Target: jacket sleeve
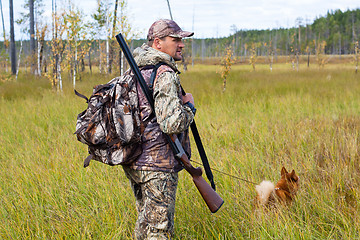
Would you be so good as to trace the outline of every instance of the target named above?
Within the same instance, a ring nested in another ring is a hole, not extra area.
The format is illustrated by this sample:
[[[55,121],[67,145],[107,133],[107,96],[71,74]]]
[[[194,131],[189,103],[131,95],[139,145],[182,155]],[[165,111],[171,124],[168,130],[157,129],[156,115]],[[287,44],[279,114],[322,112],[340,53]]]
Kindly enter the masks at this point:
[[[194,114],[189,106],[183,104],[182,99],[179,98],[180,84],[179,78],[177,74],[173,72],[164,72],[159,75],[156,80],[154,87],[154,102],[155,112],[159,126],[162,131],[167,134],[175,134],[183,132],[187,130],[194,118]]]

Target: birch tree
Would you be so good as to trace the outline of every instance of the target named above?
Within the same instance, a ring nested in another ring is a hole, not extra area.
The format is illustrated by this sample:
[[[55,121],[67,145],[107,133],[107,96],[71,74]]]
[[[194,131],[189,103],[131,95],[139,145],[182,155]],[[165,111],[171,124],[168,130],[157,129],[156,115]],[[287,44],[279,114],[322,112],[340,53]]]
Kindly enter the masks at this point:
[[[1,52],[1,55],[4,56],[4,68],[6,72],[7,70],[8,53],[9,44],[9,40],[8,40],[6,35],[4,19],[3,12],[2,4],[2,0],[0,0],[0,7],[2,23],[3,33],[4,48]]]
[[[134,38],[138,37],[138,34],[136,30],[131,26],[130,21],[128,15],[127,5],[127,1],[125,0],[120,0],[119,5],[120,9],[120,14],[118,18],[117,19],[116,27],[117,25],[116,31],[121,32],[123,36],[128,42],[128,43]],[[120,65],[120,72],[121,76],[124,72],[125,64],[125,58],[122,51],[120,49],[119,45],[116,45],[116,47],[119,53],[120,53],[119,57]]]
[[[319,40],[316,44],[315,42],[316,50],[315,48],[316,54],[316,58],[319,68],[319,69],[324,68],[326,63],[327,63],[328,59],[326,57],[325,52],[325,48],[327,44],[325,40],[321,41]]]
[[[29,0],[29,20],[30,38],[30,45],[31,63],[31,72],[34,74],[36,72],[35,67],[35,30],[34,11],[34,0]]]
[[[2,22],[3,34],[4,42],[6,39],[6,35],[5,26],[3,12],[2,4],[2,0],[0,0],[0,6],[1,16]]]
[[[46,35],[50,26],[46,22],[43,17],[44,11],[44,7],[43,0],[28,0],[22,7],[28,11],[20,12],[20,18],[15,21],[20,27],[22,32],[30,35],[30,54],[29,58],[30,60],[31,72],[38,75],[42,75],[43,50],[44,48]]]
[[[359,45],[359,41],[355,41],[354,46],[354,54],[355,70],[356,75],[358,72],[359,60],[360,56]]]
[[[10,49],[11,55],[10,53],[11,59],[11,70],[13,75],[17,74],[16,73],[16,49],[15,42],[14,23],[14,17],[13,4],[13,0],[9,0],[9,4],[10,20]]]
[[[113,23],[111,36],[110,43],[109,61],[108,72],[111,73],[112,71],[112,65],[114,57],[114,42],[116,27],[117,19],[118,1],[119,0],[115,0],[115,5],[113,17]]]
[[[267,58],[269,62],[270,71],[272,71],[273,67],[274,50],[272,43],[272,40],[268,40],[270,41],[267,43],[265,41],[264,46],[266,50]]]
[[[233,58],[233,51],[231,47],[227,47],[225,50],[225,54],[221,61],[222,62],[222,66],[220,72],[221,77],[223,81],[223,91],[224,93],[226,89],[227,79],[230,73],[232,64],[236,61]]]
[[[68,69],[72,78],[73,86],[75,89],[78,70],[78,55],[79,55],[78,51],[80,47],[81,40],[86,40],[81,38],[84,34],[86,26],[82,20],[85,18],[83,13],[78,9],[71,3],[70,3],[69,9],[64,16],[64,22],[66,30],[67,40],[68,43],[67,54]]]
[[[127,0],[115,0],[114,14],[110,11],[111,5],[108,0],[102,1],[98,0],[98,7],[96,11],[91,17],[95,20],[93,28],[97,30],[97,35],[99,43],[99,50],[100,60],[99,65],[100,71],[105,70],[106,73],[112,73],[112,65],[115,61],[115,52],[120,52],[118,60],[121,75],[123,74],[124,64],[124,58],[122,52],[117,44],[111,44],[114,40],[115,36],[117,32],[121,32],[125,39],[129,42],[133,38],[137,36],[137,34],[132,27],[129,20],[127,8]],[[106,36],[105,44],[101,44],[100,38]],[[105,47],[105,57],[103,53]],[[104,63],[106,63],[106,67],[103,67]],[[108,24],[112,21],[112,25]],[[113,56],[110,55],[111,52]]]
[[[18,60],[18,64],[16,74],[16,78],[15,79],[17,80],[20,67],[21,57],[22,50],[23,48],[23,43],[21,39],[20,46],[19,55]]]
[[[250,49],[250,55],[249,62],[251,65],[253,69],[254,72],[256,70],[257,54],[257,49],[260,44],[261,43],[252,43]]]
[[[98,42],[99,58],[99,70],[101,74],[103,70],[103,48],[104,48],[102,43],[101,38],[104,34],[105,30],[105,26],[107,21],[106,16],[107,8],[106,4],[102,1],[98,0],[98,3],[96,11],[90,16],[92,17],[94,21],[93,26],[93,31],[95,34]]]
[[[36,34],[37,40],[38,38],[37,51],[37,73],[40,77],[42,74],[42,67],[44,58],[44,54],[45,38],[47,34],[48,30],[48,26],[47,24],[42,27],[37,27]]]
[[[295,64],[296,62],[298,67],[298,53],[296,42],[296,33],[293,33],[291,36],[290,45],[289,43],[290,49],[289,55],[292,66],[292,69],[295,70]],[[296,69],[299,70],[298,68]]]
[[[65,11],[58,12],[56,9],[56,4],[53,4],[52,22],[52,28],[53,36],[51,42],[51,47],[50,64],[50,68],[52,70],[44,73],[46,77],[50,80],[54,90],[62,91],[62,70],[63,56],[67,41],[63,40],[66,29],[65,20]]]

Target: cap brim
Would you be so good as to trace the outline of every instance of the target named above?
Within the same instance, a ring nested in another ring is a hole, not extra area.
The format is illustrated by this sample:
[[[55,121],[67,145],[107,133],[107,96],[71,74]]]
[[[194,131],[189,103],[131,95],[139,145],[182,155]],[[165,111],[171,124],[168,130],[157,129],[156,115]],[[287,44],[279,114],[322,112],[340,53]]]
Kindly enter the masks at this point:
[[[172,34],[169,35],[169,36],[177,38],[181,38],[190,37],[194,35],[194,32],[182,31]]]

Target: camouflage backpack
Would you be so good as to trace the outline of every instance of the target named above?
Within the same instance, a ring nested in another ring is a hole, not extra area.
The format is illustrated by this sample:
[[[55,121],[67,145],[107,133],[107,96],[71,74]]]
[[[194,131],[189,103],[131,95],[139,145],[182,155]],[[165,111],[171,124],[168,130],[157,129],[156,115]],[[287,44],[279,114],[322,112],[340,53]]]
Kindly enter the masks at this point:
[[[83,98],[87,101],[88,105],[87,109],[80,113],[77,118],[76,131],[77,139],[88,146],[89,155],[84,162],[84,167],[87,167],[92,159],[111,165],[116,165],[120,164],[125,165],[130,164],[137,159],[142,152],[141,139],[141,129],[146,128],[140,120],[140,114],[136,83],[136,78],[132,72],[128,70],[122,76],[114,78],[106,84],[94,86],[92,95],[88,98],[79,93],[75,89],[75,94]],[[156,78],[157,68],[166,63],[160,63],[154,66],[153,65],[142,67],[143,70],[152,68],[153,71],[150,77],[150,91]]]
[[[136,87],[136,82],[133,74],[127,71],[124,75],[113,79],[106,84],[95,86],[92,94],[89,99],[75,90],[75,94],[87,100],[88,105],[87,109],[80,113],[77,118],[76,131],[77,139],[84,144],[88,145],[89,155],[84,162],[84,167],[88,166],[91,159],[99,161],[109,165],[128,164],[135,160],[142,153],[141,144],[141,126],[138,103],[138,97]]]

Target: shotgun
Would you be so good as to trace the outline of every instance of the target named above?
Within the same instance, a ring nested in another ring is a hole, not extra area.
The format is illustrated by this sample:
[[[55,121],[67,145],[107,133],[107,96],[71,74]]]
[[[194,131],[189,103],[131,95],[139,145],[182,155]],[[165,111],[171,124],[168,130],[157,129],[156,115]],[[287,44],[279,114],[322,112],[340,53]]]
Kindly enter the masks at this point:
[[[205,202],[212,213],[217,212],[223,204],[224,202],[223,200],[216,192],[205,180],[202,176],[202,169],[199,167],[196,168],[191,165],[190,161],[185,152],[180,142],[175,134],[169,135],[165,134],[166,137],[175,156],[183,165],[185,169],[192,177],[193,181]],[[153,97],[149,90],[147,85],[132,55],[130,51],[126,42],[121,33],[119,33],[116,38],[129,64],[132,71],[136,77],[152,109],[154,110],[154,102]]]

